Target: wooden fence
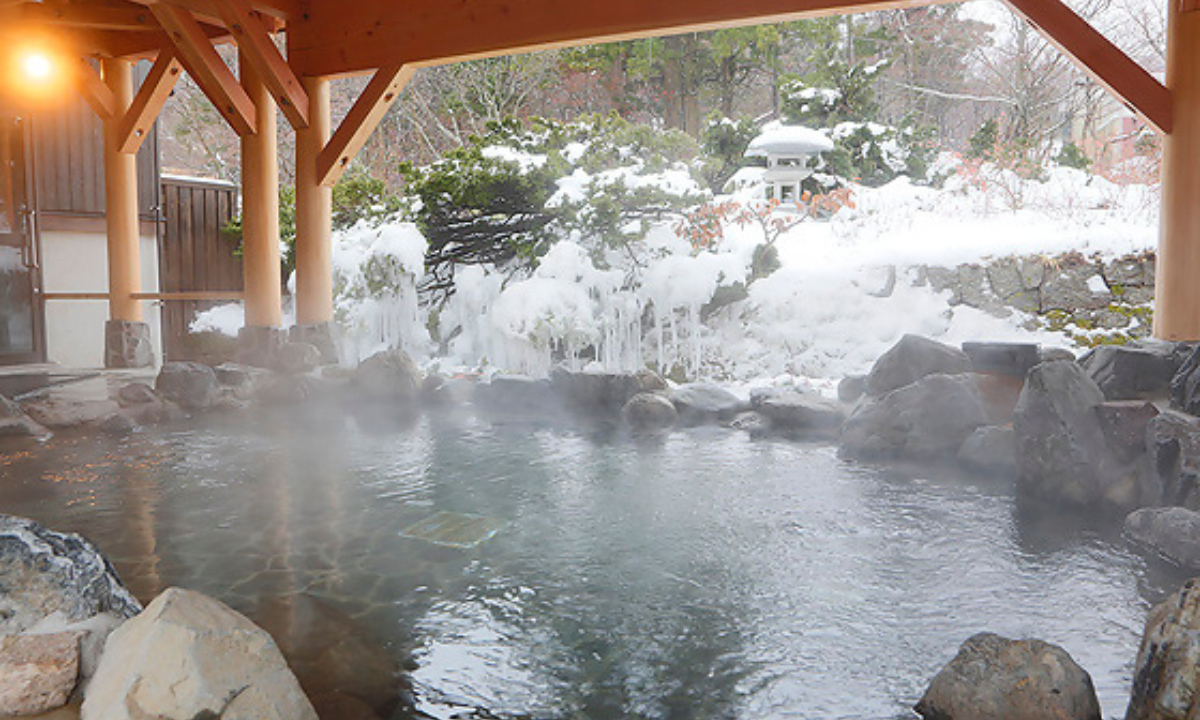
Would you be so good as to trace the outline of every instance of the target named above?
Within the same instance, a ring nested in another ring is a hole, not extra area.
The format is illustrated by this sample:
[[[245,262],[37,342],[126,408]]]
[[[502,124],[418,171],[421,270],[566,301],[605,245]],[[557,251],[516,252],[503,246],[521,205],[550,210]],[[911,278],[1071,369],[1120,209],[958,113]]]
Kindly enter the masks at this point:
[[[243,289],[242,259],[235,255],[236,243],[223,235],[222,228],[237,215],[238,188],[231,183],[166,176],[162,180],[162,206],[165,223],[161,239],[159,265],[161,291],[165,294],[239,292]],[[188,338],[188,328],[198,313],[228,300],[174,300],[163,303],[162,312],[164,354],[168,360],[201,360],[206,353]]]

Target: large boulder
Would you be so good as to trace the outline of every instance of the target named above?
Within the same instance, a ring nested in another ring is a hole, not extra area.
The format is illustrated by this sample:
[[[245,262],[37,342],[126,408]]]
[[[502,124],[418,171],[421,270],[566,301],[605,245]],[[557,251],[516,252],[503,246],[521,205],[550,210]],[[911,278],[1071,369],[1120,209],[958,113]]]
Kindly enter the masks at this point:
[[[968,469],[980,473],[1009,477],[1016,476],[1016,451],[1014,430],[1009,426],[998,426],[990,425],[977,428],[964,440],[957,453],[958,461]]]
[[[142,608],[121,582],[111,564],[92,543],[78,535],[54,532],[30,520],[0,514],[0,607],[0,635],[16,634],[28,630],[48,616],[58,613],[69,621],[82,621],[104,612],[121,618],[133,617]]]
[[[667,388],[665,381],[655,373],[645,370],[634,373],[574,372],[557,367],[551,374],[550,380],[555,392],[567,407],[585,416],[602,418],[617,416],[631,397],[644,392],[665,392]]]
[[[1174,411],[1166,411],[1149,421],[1146,432],[1146,447],[1149,457],[1145,465],[1149,474],[1148,486],[1154,493],[1145,504],[1158,505],[1181,506],[1200,511],[1200,419]]]
[[[899,459],[930,461],[953,457],[968,436],[989,421],[973,375],[944,375],[938,374],[925,377],[914,383],[860,404],[842,427],[841,448],[847,455],[876,460]]]
[[[1170,393],[1171,403],[1173,407],[1189,414],[1200,416],[1200,346],[1197,346],[1188,356],[1180,366],[1170,384]]]
[[[155,390],[163,397],[188,410],[204,410],[213,405],[219,396],[219,383],[216,375],[211,367],[199,363],[189,362],[170,362],[164,364],[155,382]]]
[[[628,426],[636,433],[644,433],[655,432],[668,429],[676,423],[678,415],[675,407],[667,397],[657,393],[644,392],[633,396],[625,405],[622,411],[622,416]]]
[[[865,386],[867,395],[876,397],[913,383],[924,377],[935,374],[954,375],[971,371],[971,362],[967,355],[959,349],[917,335],[904,335],[901,340],[878,359],[867,376]]]
[[[669,397],[678,411],[680,420],[683,424],[690,425],[719,422],[729,420],[749,408],[749,404],[726,389],[711,383],[698,382],[681,385],[670,390]]]
[[[116,401],[105,399],[80,399],[56,396],[45,396],[25,401],[22,406],[26,414],[39,424],[47,428],[60,429],[71,428],[99,423],[119,412],[121,408]]]
[[[407,353],[401,350],[387,350],[375,354],[365,359],[358,365],[351,379],[351,383],[363,398],[387,402],[396,402],[404,404],[414,404],[418,401],[422,378],[421,373],[416,364]]]
[[[1181,507],[1155,507],[1136,510],[1128,515],[1124,524],[1125,535],[1137,545],[1153,551],[1174,563],[1189,569],[1200,569],[1200,513]]]
[[[974,371],[980,373],[992,373],[1023,380],[1031,368],[1042,362],[1040,347],[1036,344],[1022,343],[964,342],[961,348],[970,360]]]
[[[1142,489],[1137,468],[1121,465],[1111,452],[1095,409],[1105,401],[1100,389],[1077,363],[1058,361],[1039,365],[1030,372],[1017,404],[1013,420],[1018,462],[1018,486],[1024,498],[1077,507],[1095,507],[1126,512],[1141,504]]]
[[[557,412],[562,406],[549,379],[536,379],[520,376],[496,375],[489,382],[478,385],[475,390],[474,399],[479,406],[493,413],[499,418],[505,418],[522,420],[542,418]]]
[[[1125,463],[1132,463],[1139,460],[1147,452],[1147,431],[1149,423],[1161,413],[1154,404],[1144,400],[1107,401],[1095,407],[1095,411],[1109,448],[1118,461]]]
[[[1143,344],[1122,346],[1105,345],[1094,348],[1079,359],[1079,363],[1100,388],[1108,400],[1128,400],[1167,397],[1172,380],[1185,358],[1173,343],[1147,342]]]
[[[1184,584],[1178,592],[1153,608],[1149,614],[1135,665],[1131,699],[1125,716],[1126,720],[1188,720],[1200,713],[1200,598],[1200,580],[1193,579]]]
[[[32,715],[49,711],[66,704],[77,682],[79,663],[79,635],[73,632],[41,635],[20,635],[0,636],[0,716]]]
[[[755,411],[769,419],[773,428],[782,431],[835,437],[845,419],[845,413],[841,405],[814,392],[788,388],[762,388],[751,393],[751,405]]]
[[[50,436],[49,430],[28,416],[18,404],[0,395],[0,437],[11,436],[22,436],[40,438],[44,439]]]
[[[220,602],[193,591],[171,588],[159,595],[144,611],[111,634],[99,667],[85,695],[81,717],[85,720],[195,720],[199,718],[220,718],[224,720],[316,720],[317,715],[269,634]]]
[[[955,658],[939,672],[915,707],[916,713],[929,720],[1100,720],[1100,709],[1091,678],[1063,648],[1035,639],[1013,640],[989,633],[979,633],[964,642]]]

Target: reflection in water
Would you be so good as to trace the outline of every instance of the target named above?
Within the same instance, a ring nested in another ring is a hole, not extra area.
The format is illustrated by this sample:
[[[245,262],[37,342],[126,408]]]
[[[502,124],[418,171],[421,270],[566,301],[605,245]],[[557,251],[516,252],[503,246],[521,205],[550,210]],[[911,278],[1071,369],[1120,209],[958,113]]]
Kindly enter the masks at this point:
[[[1116,536],[1033,521],[1016,511],[1010,487],[947,477],[927,478],[847,464],[827,446],[751,440],[738,433],[701,427],[646,445],[566,428],[498,427],[467,415],[433,416],[411,425],[328,414],[313,418],[216,418],[194,427],[152,431],[120,441],[63,437],[32,451],[7,453],[0,465],[0,508],[91,537],[111,556],[138,596],[146,599],[171,584],[212,594],[267,626],[280,640],[306,687],[332,713],[365,701],[382,712],[405,696],[394,677],[397,663],[411,667],[418,708],[437,717],[478,706],[500,715],[607,718],[901,717],[963,639],[982,629],[1062,643],[1091,672],[1108,713],[1120,712],[1146,607],[1182,579],[1125,551]],[[503,529],[478,547],[457,550],[401,536],[401,530],[440,512],[485,516]],[[336,671],[359,664],[369,688]]]

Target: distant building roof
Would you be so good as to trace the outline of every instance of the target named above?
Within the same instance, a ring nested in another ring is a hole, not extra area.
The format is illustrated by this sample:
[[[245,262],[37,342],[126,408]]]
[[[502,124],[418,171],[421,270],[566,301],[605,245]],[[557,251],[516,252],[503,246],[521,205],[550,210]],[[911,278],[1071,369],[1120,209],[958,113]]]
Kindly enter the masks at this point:
[[[802,126],[773,123],[766,126],[761,134],[750,142],[744,155],[748,157],[766,157],[770,155],[809,155],[832,150],[834,143],[821,132]]]

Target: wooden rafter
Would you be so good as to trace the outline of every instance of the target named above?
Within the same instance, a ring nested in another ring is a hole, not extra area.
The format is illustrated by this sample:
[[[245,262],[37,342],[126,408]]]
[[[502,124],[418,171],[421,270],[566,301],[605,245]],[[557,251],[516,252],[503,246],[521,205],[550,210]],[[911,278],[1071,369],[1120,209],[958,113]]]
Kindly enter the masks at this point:
[[[339,2],[320,0],[311,2],[306,13],[288,24],[289,60],[300,76],[333,76],[364,72],[396,62],[421,66],[542,49],[850,13],[926,6],[951,0],[647,0],[411,0],[400,2]]]
[[[1077,62],[1090,76],[1113,93],[1162,133],[1170,133],[1173,125],[1172,97],[1168,89],[1060,0],[1005,0],[1013,10],[1028,20],[1062,51]]]
[[[83,98],[101,120],[107,121],[115,117],[117,110],[116,99],[111,89],[105,83],[96,70],[87,59],[81,58],[77,61],[75,77],[77,87]]]
[[[333,186],[342,175],[415,72],[416,68],[408,65],[392,64],[378,70],[343,120],[318,158],[318,183],[324,186]]]
[[[221,58],[197,21],[187,10],[169,5],[154,5],[151,10],[168,35],[179,55],[179,59],[192,77],[221,114],[239,136],[252,135],[255,131],[256,108],[250,98]]]
[[[165,50],[160,53],[147,77],[142,84],[129,109],[119,125],[118,134],[118,150],[124,153],[136,153],[144,141],[172,91],[183,70],[182,66],[174,50]]]
[[[239,50],[258,74],[294,129],[302,129],[308,126],[308,97],[301,84],[274,43],[261,21],[256,17],[247,0],[214,0],[217,12],[237,43]]]
[[[151,13],[144,7],[135,3],[117,2],[43,2],[21,5],[21,14],[23,19],[53,25],[87,29],[155,32],[158,28]]]

